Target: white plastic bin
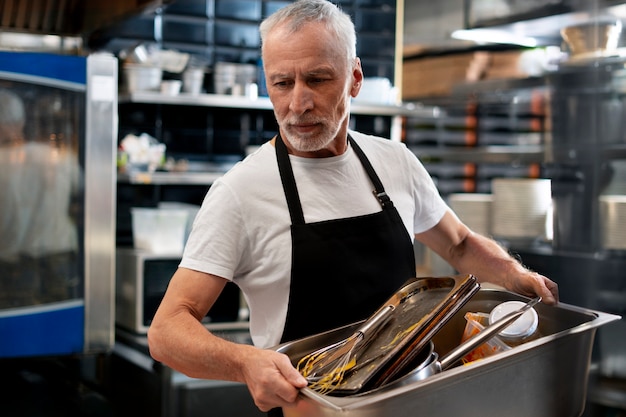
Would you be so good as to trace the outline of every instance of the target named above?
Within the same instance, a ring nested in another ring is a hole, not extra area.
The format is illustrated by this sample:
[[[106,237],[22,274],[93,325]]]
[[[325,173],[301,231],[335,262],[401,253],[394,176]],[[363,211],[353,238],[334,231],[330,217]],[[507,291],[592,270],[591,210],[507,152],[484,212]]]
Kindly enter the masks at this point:
[[[145,250],[153,253],[174,254],[182,254],[184,247],[188,215],[188,211],[183,209],[159,208],[131,208],[133,239],[135,248]]]

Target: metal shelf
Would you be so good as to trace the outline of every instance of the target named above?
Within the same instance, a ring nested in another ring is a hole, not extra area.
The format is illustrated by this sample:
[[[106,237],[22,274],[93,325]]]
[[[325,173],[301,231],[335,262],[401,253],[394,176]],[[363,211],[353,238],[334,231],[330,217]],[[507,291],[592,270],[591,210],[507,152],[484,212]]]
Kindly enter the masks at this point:
[[[271,103],[268,98],[260,97],[255,100],[242,96],[211,94],[201,94],[195,95],[187,93],[181,93],[177,95],[165,95],[158,92],[145,92],[122,93],[119,98],[119,103],[134,103],[174,105],[214,107],[240,109],[267,110],[272,110]]]
[[[225,172],[159,172],[154,173],[144,172],[124,173],[118,174],[118,183],[140,184],[163,185],[210,185],[222,176]]]
[[[550,159],[562,162],[568,161],[571,163],[577,163],[584,162],[588,163],[600,160],[604,161],[619,160],[626,159],[626,144],[585,143],[576,143],[574,144],[560,144],[554,145],[550,152]]]
[[[273,110],[272,104],[268,97],[261,97],[254,99],[242,96],[211,94],[204,94],[194,95],[186,93],[181,93],[177,95],[165,95],[158,92],[135,92],[131,93],[122,93],[119,98],[119,103],[133,103],[200,106],[239,109],[262,110]],[[351,114],[358,115],[385,116],[437,117],[439,110],[436,106],[424,106],[417,103],[409,103],[398,105],[373,104],[358,101],[354,101],[351,105]]]
[[[607,146],[602,149],[603,155],[606,159],[626,159],[626,144],[616,144],[614,145]]]
[[[591,7],[592,2],[582,2],[573,9],[568,11],[566,7],[559,11],[558,8],[546,8],[542,13],[514,16],[477,22],[473,26],[467,21],[466,38],[471,37],[477,39],[482,31],[491,31],[492,37],[494,30],[504,34],[514,35],[519,38],[531,37],[535,39],[538,46],[559,45],[563,41],[559,30],[564,27],[592,21],[598,17],[614,17],[623,20],[626,16],[626,7],[622,1],[606,1],[596,1],[595,9]]]
[[[504,145],[500,146],[466,147],[454,147],[450,146],[446,147],[408,146],[420,159],[444,159],[448,161],[486,163],[540,163],[544,161],[544,147],[541,145],[533,145],[515,146]]]

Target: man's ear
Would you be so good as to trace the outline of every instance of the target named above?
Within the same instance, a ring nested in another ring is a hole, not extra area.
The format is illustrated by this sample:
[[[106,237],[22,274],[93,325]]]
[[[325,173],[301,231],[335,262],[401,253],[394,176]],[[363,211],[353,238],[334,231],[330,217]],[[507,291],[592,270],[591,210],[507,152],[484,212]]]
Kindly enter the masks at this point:
[[[360,59],[355,57],[355,63],[352,72],[353,81],[350,93],[352,97],[356,97],[358,94],[362,86],[364,76],[363,73]]]

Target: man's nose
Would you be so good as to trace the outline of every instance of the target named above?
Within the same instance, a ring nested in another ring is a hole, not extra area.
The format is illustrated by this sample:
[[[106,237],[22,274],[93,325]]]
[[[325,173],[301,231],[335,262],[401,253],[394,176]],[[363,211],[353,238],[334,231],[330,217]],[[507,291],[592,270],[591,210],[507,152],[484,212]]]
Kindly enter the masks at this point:
[[[296,83],[292,91],[292,95],[290,105],[290,109],[293,113],[298,114],[303,114],[307,111],[313,109],[313,95],[311,89],[304,83]]]

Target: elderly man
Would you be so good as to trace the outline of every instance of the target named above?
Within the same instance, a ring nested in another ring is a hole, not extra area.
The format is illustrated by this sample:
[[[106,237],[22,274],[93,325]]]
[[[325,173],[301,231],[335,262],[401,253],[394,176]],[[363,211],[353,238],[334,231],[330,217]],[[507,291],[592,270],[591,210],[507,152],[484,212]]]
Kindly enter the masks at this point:
[[[197,217],[181,263],[154,318],[148,335],[151,353],[155,359],[193,377],[239,381],[247,384],[257,406],[263,411],[292,404],[306,382],[285,355],[263,348],[365,318],[415,273],[413,238],[429,246],[458,270],[526,295],[540,295],[547,303],[557,303],[557,284],[523,267],[494,242],[469,230],[446,206],[420,161],[402,144],[348,130],[351,97],[357,97],[364,77],[356,51],[355,28],[347,15],[326,0],[301,0],[284,7],[261,24],[262,53],[268,91],[279,127],[279,134],[243,161],[212,186]],[[200,322],[229,280],[241,287],[250,308],[250,326],[255,347],[232,343],[207,332]]]

